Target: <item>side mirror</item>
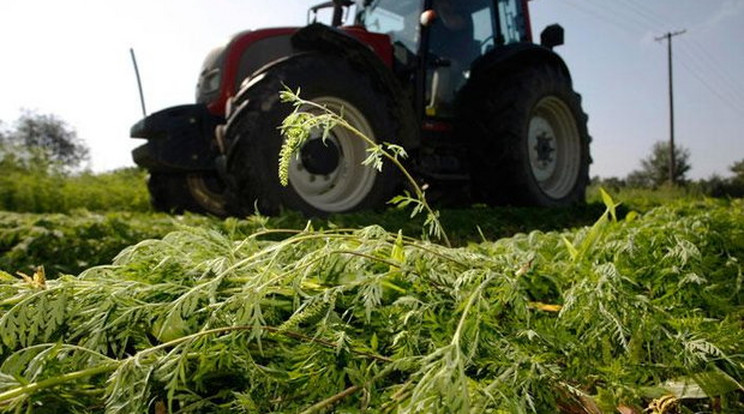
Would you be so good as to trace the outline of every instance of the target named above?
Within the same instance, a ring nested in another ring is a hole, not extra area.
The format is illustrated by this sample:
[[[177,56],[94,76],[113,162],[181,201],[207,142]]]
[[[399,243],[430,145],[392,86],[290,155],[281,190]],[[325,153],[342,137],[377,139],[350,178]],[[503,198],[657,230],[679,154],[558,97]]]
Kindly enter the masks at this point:
[[[564,44],[564,29],[558,24],[548,25],[541,33],[540,38],[540,44],[543,46],[552,50],[554,47],[559,46]]]

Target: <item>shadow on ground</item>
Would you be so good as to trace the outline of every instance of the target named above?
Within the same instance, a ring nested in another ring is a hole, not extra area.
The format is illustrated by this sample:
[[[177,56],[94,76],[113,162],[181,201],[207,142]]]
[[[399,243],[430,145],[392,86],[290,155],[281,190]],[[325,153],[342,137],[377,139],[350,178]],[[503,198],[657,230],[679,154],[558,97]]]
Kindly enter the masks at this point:
[[[605,205],[600,203],[591,203],[567,208],[488,207],[484,206],[475,206],[467,208],[440,208],[440,220],[454,246],[461,246],[471,242],[492,241],[519,233],[527,233],[535,230],[544,231],[557,231],[591,225],[605,212]],[[315,228],[358,228],[371,225],[379,225],[391,232],[402,230],[406,236],[419,237],[422,233],[424,218],[423,214],[410,218],[411,209],[389,209],[381,212],[368,212],[352,214],[334,215],[326,219],[312,219]],[[271,219],[270,227],[279,228],[303,228],[307,220],[297,213],[288,212],[279,217]],[[618,212],[621,217],[625,215],[625,210],[620,207]]]

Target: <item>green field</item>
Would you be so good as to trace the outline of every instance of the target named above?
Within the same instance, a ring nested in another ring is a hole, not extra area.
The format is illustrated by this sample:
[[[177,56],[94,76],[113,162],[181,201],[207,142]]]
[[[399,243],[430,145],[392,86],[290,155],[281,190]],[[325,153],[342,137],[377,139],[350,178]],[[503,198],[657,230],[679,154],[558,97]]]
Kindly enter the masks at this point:
[[[36,413],[373,412],[613,413],[620,407],[640,413],[744,412],[742,385],[744,381],[744,300],[744,201],[712,200],[678,191],[614,193],[620,205],[592,190],[586,207],[558,210],[477,207],[441,210],[441,219],[454,247],[422,237],[422,220],[401,209],[308,221],[295,214],[222,220],[195,215],[175,216],[151,213],[139,200],[145,188],[124,185],[126,204],[102,204],[79,186],[68,187],[73,195],[46,199],[40,190],[33,208],[19,207],[28,194],[20,185],[0,221],[0,305],[0,412]]]

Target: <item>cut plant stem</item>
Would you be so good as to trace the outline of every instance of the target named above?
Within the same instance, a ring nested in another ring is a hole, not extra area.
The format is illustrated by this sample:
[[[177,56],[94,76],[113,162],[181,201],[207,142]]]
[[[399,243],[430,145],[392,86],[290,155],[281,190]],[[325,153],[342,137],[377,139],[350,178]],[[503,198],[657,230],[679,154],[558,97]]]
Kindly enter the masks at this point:
[[[84,378],[89,377],[108,372],[115,371],[119,366],[121,362],[114,362],[105,364],[82,370],[64,374],[44,380],[24,385],[20,387],[9,390],[0,394],[0,405],[22,395],[30,395],[40,390],[50,388]]]

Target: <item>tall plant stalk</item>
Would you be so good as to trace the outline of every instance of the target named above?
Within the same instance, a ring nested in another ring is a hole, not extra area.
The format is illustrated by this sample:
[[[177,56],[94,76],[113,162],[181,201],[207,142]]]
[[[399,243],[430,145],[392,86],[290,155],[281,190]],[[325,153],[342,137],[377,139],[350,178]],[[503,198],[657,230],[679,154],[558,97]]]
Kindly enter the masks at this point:
[[[301,98],[299,89],[296,93],[288,88],[280,93],[281,102],[291,103],[295,109],[283,122],[280,128],[285,140],[281,149],[279,171],[280,180],[285,187],[288,183],[288,171],[292,157],[296,157],[304,143],[319,129],[323,131],[322,140],[326,139],[333,128],[340,127],[345,128],[367,144],[369,156],[361,163],[379,171],[383,168],[382,158],[388,159],[403,175],[414,192],[414,198],[407,195],[394,197],[391,203],[403,207],[413,205],[412,217],[423,211],[426,213],[425,225],[428,229],[428,233],[440,239],[449,247],[451,243],[439,219],[439,212],[432,209],[427,201],[425,193],[399,159],[408,157],[405,151],[401,146],[388,143],[378,143],[367,136],[345,120],[342,114],[336,113],[325,106]]]

